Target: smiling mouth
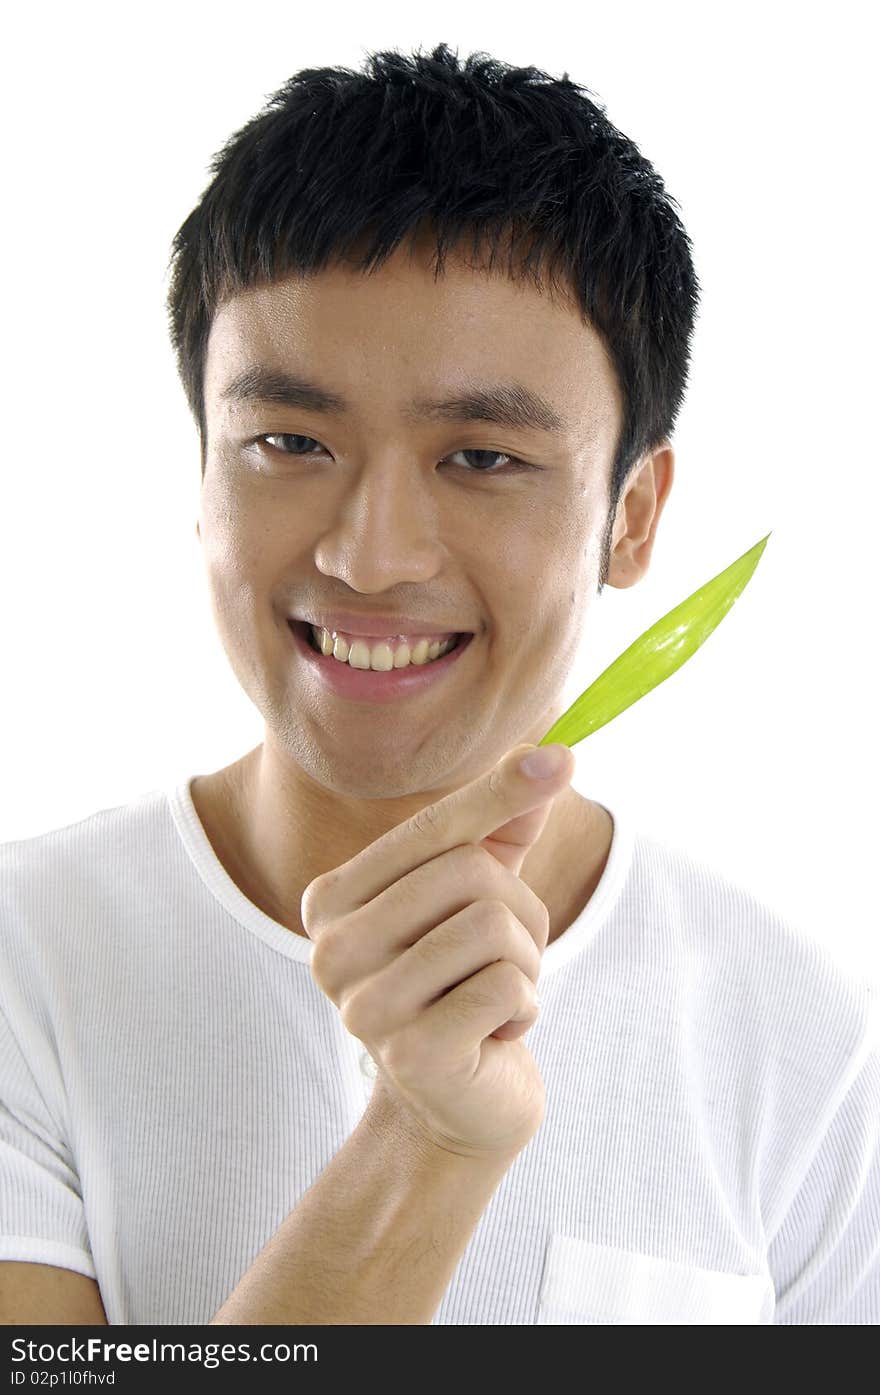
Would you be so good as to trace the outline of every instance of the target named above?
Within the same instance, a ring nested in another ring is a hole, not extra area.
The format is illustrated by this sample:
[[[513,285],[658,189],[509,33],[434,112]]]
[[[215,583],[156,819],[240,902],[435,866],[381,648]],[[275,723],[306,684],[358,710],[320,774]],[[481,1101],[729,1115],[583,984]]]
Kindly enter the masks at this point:
[[[314,650],[316,654],[325,654],[315,639],[315,633],[309,621],[303,621],[304,630],[303,632],[310,648]],[[463,632],[458,635],[453,635],[452,640],[446,653],[451,654],[452,650],[458,648],[463,639],[467,639],[467,634]],[[295,623],[300,626],[300,620]]]
[[[303,620],[295,620],[291,618],[288,622],[293,630],[305,640],[311,650],[321,657],[326,658],[333,658],[335,662],[347,664],[348,660],[338,658],[334,655],[332,650],[326,655],[315,638],[314,628],[311,622]],[[460,632],[453,635],[449,647],[436,657],[444,657],[461,646],[472,637],[471,632]],[[403,671],[409,668],[420,668],[437,661],[436,659],[427,659],[422,662],[404,664],[398,671]],[[391,646],[393,655],[399,653],[402,645]]]

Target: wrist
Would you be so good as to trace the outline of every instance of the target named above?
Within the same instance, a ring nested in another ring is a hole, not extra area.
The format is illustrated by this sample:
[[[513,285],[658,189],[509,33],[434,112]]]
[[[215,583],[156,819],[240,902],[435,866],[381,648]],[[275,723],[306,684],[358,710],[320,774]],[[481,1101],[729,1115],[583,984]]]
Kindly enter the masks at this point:
[[[476,1173],[483,1172],[488,1176],[504,1174],[532,1136],[507,1142],[495,1149],[475,1149],[463,1141],[432,1133],[409,1106],[387,1086],[380,1075],[376,1082],[362,1120],[364,1127],[384,1146],[388,1147],[395,1158],[405,1157],[410,1166],[443,1171],[467,1169]]]

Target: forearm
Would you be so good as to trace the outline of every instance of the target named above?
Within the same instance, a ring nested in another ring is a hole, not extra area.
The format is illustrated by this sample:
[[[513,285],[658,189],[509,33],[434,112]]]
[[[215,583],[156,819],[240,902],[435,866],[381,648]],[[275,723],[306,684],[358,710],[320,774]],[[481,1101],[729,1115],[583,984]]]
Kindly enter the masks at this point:
[[[430,1324],[479,1219],[516,1154],[487,1160],[468,1158],[418,1145],[388,1107],[369,1108],[348,1140],[272,1236],[210,1323],[214,1324],[345,1325]]]

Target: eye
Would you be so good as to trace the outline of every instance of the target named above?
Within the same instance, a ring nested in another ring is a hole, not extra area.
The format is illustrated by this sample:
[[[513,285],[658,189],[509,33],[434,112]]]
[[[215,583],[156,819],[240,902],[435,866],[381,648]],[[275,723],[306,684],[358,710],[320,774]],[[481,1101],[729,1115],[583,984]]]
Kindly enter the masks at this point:
[[[536,468],[504,452],[483,448],[466,448],[452,454],[463,456],[489,457],[493,456],[500,457],[510,462],[508,466],[495,469],[476,467],[471,473],[492,474],[502,473],[506,470],[516,471]]]
[[[507,460],[509,465],[498,468],[490,468],[491,462],[487,465],[480,464],[472,467],[468,472],[482,474],[496,474],[511,471],[535,469],[539,468],[501,451],[481,448],[466,448],[452,454],[463,456],[490,457],[495,456]],[[270,433],[256,438],[257,442],[267,441],[271,450],[278,450],[280,454],[297,455],[307,455],[315,452],[309,450],[285,449],[270,444],[273,440],[306,443],[318,447],[320,451],[325,449],[315,438],[291,433]]]
[[[270,442],[273,440],[281,440],[297,442],[308,442],[323,449],[315,439],[310,437],[291,433],[271,433],[266,435],[256,438],[257,441],[263,441]],[[279,450],[283,454],[308,454],[308,451],[289,450]],[[269,448],[274,450],[280,448],[273,446]]]

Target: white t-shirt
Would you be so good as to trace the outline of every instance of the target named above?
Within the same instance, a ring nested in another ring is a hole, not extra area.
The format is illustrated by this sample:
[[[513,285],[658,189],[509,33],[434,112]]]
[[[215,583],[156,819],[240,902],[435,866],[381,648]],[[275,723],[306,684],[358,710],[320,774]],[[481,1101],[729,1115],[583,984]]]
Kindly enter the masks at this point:
[[[719,872],[635,829],[617,808],[609,860],[583,914],[545,951],[539,985],[541,1014],[525,1038],[546,1083],[544,1123],[507,1172],[478,1222],[432,1321],[437,1324],[877,1324],[880,1320],[880,1057],[876,989],[848,974],[822,947]],[[110,1324],[204,1324],[218,1311],[262,1248],[354,1130],[374,1085],[370,1057],[309,973],[311,942],[282,927],[245,898],[219,862],[194,809],[187,779],[61,829],[0,845],[0,1258],[62,1266],[97,1279]]]

